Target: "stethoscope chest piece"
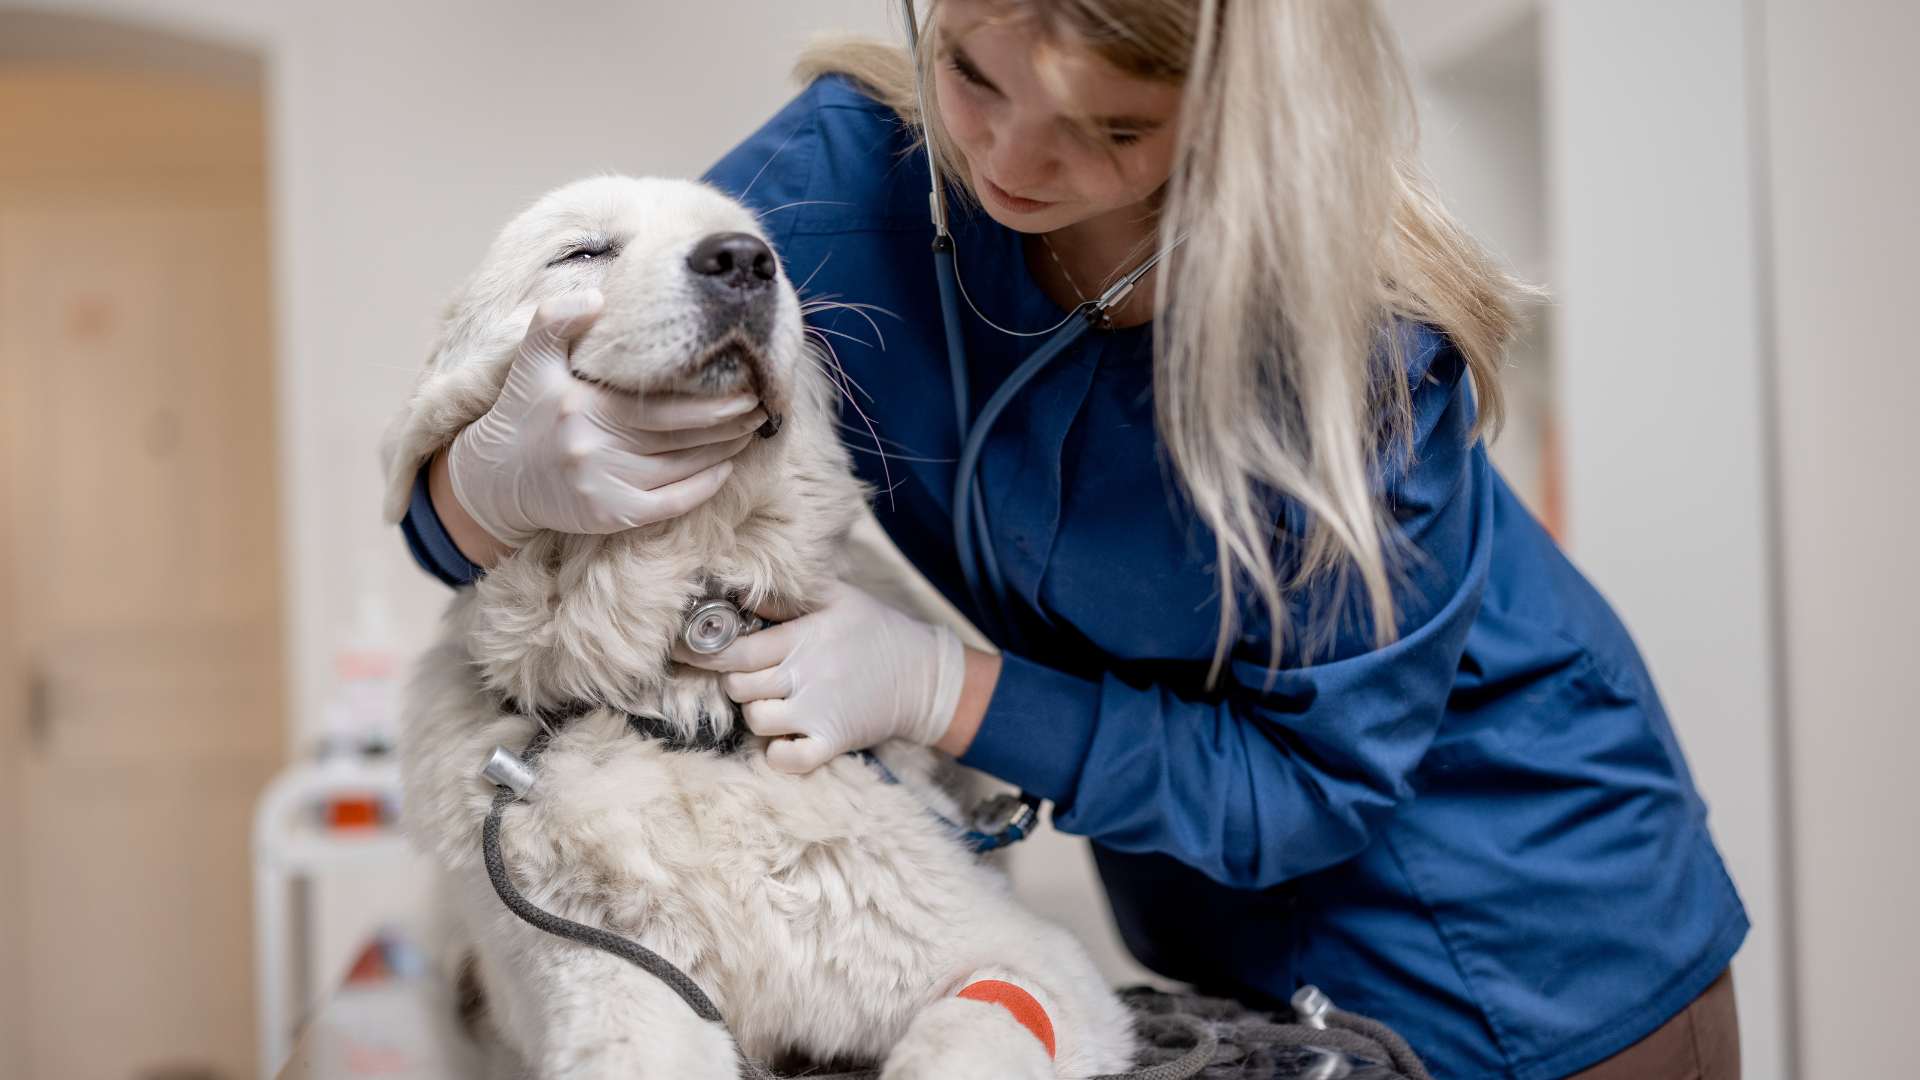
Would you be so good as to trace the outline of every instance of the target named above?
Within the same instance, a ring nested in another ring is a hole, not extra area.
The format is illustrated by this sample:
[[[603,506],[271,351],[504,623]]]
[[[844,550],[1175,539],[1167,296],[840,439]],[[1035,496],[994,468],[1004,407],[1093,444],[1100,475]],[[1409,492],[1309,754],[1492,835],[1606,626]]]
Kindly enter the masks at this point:
[[[724,599],[708,599],[695,606],[686,618],[681,637],[690,650],[702,655],[715,654],[730,646],[741,634],[752,630],[751,621],[732,603]]]

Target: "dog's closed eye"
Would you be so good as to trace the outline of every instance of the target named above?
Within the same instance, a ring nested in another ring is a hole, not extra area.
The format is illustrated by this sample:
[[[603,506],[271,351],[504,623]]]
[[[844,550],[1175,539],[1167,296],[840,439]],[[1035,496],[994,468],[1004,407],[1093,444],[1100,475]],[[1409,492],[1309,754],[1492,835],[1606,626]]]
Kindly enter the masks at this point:
[[[546,264],[549,268],[571,263],[587,263],[615,258],[619,252],[617,247],[609,241],[601,240],[594,240],[584,243],[573,245],[564,250],[558,257]]]

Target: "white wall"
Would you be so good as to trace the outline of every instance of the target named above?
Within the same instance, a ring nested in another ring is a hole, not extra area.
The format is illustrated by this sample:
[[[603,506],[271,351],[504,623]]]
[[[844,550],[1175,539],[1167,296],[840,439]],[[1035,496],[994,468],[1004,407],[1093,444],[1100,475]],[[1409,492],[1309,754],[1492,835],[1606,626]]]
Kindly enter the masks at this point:
[[[1781,529],[1784,542],[1789,774],[1793,824],[1802,1077],[1915,1076],[1912,1015],[1920,947],[1914,916],[1920,888],[1920,803],[1912,777],[1920,755],[1920,714],[1913,675],[1920,638],[1920,490],[1911,443],[1920,384],[1912,316],[1920,245],[1920,65],[1920,7],[1909,0],[1761,0],[1753,5],[1763,22],[1771,271],[1775,286],[1769,324],[1777,344]]]
[[[1762,282],[1758,274],[1746,17],[1743,0],[1550,0],[1543,4],[1556,339],[1565,434],[1569,552],[1615,605],[1644,651],[1711,814],[1710,825],[1756,928],[1735,962],[1747,1075],[1766,1080],[1787,1074],[1783,963],[1787,939],[1782,899],[1772,592],[1763,413]]]

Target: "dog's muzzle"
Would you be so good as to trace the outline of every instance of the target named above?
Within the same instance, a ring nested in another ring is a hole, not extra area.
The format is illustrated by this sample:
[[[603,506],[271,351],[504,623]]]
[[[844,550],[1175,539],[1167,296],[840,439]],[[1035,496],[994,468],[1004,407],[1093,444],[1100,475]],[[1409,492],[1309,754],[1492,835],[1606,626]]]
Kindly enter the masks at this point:
[[[695,378],[702,388],[717,393],[747,388],[768,405],[769,419],[755,432],[763,439],[778,433],[784,418],[774,405],[777,396],[770,393],[768,364],[763,345],[770,337],[777,308],[779,270],[777,260],[765,241],[745,232],[714,233],[697,242],[685,261],[698,282],[709,339],[714,342],[696,362]]]

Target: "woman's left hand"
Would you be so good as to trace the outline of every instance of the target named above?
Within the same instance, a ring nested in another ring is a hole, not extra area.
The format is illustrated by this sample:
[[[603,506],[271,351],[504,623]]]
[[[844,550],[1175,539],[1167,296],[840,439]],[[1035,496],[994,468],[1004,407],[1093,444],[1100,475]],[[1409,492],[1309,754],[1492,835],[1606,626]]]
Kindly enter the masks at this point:
[[[674,658],[689,665],[726,673],[722,689],[741,706],[745,721],[754,734],[776,737],[767,749],[769,764],[786,772],[807,773],[840,754],[899,737],[930,746],[946,735],[959,703],[966,669],[964,648],[953,630],[914,619],[851,585],[837,582],[818,609],[743,637],[716,654],[700,655],[677,643]],[[782,612],[761,610],[761,615],[778,619]]]

